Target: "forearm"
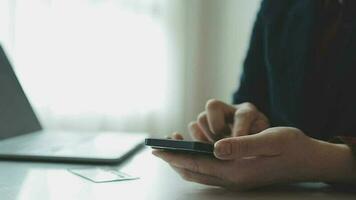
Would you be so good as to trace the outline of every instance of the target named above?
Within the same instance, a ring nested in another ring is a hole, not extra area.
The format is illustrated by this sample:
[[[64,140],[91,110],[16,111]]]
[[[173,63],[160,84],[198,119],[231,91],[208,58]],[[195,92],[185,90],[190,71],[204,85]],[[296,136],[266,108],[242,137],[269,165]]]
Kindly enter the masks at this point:
[[[320,181],[332,183],[351,183],[356,184],[356,164],[355,159],[349,146],[342,144],[336,144],[317,140],[316,143],[317,143],[316,148],[314,153],[316,160],[312,162],[313,164],[312,168],[315,172],[315,178],[314,176],[315,181]]]

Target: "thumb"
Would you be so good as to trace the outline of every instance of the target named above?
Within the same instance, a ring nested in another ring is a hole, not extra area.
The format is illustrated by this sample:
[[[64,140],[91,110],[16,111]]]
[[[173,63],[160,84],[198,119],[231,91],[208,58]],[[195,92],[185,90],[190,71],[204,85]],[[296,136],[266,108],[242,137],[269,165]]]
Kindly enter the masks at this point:
[[[270,133],[266,132],[262,132],[257,134],[235,137],[225,138],[218,141],[214,144],[214,154],[218,159],[225,160],[231,160],[239,158],[247,157],[260,156],[275,156],[281,154],[281,145],[279,141],[279,134]]]

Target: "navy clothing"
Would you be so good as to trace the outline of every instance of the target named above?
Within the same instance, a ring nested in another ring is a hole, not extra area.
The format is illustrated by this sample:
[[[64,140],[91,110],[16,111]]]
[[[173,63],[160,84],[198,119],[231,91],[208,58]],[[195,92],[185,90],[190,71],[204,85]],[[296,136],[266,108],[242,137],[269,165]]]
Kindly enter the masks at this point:
[[[272,126],[290,126],[298,128],[311,137],[327,140],[339,135],[356,136],[356,19],[356,0],[345,1],[342,10],[342,14],[336,37],[326,54],[323,54],[322,62],[316,62],[318,48],[316,44],[320,36],[321,23],[318,10],[318,1],[314,0],[263,0],[254,27],[249,49],[244,64],[239,88],[233,96],[233,103],[251,102],[269,118]]]

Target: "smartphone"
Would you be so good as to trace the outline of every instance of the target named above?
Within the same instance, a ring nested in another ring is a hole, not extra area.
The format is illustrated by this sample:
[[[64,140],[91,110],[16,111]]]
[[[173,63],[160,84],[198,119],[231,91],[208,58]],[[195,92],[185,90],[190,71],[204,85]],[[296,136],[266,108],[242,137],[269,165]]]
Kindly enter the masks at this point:
[[[171,139],[162,139],[148,138],[146,139],[145,140],[145,145],[151,147],[155,149],[161,149],[171,151],[194,153],[200,154],[213,155],[214,150],[214,146],[212,144],[194,141],[175,140]]]

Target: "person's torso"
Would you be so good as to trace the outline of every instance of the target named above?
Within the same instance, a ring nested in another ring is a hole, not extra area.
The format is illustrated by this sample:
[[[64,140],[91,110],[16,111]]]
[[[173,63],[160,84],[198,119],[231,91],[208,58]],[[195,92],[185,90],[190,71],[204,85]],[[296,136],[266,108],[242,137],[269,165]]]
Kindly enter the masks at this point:
[[[306,133],[316,138],[327,139],[335,135],[345,135],[356,134],[356,26],[356,19],[352,20],[352,15],[356,16],[356,9],[351,6],[344,10],[344,15],[338,28],[338,34],[334,45],[330,46],[330,51],[321,57],[322,63],[315,63],[316,55],[314,51],[321,47],[315,44],[321,36],[319,30],[318,1],[312,0],[285,0],[283,1],[265,1],[263,10],[264,22],[263,32],[264,38],[264,59],[269,77],[270,107],[269,115],[272,125],[285,126],[293,126],[301,129]]]

